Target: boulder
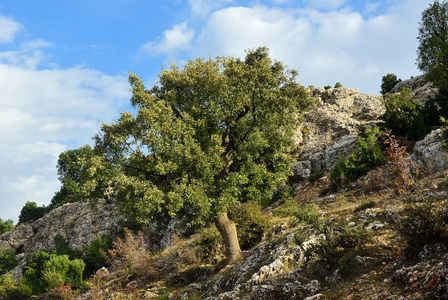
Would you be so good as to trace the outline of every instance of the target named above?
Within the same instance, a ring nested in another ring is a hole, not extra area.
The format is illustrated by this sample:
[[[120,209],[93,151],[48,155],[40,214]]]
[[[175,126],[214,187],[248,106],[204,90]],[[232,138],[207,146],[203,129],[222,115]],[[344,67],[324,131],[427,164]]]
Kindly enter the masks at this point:
[[[420,166],[420,170],[424,170],[425,173],[429,174],[433,174],[448,168],[448,155],[447,151],[443,148],[444,138],[444,133],[440,128],[429,133],[424,139],[420,141],[415,144],[413,154],[409,157]]]

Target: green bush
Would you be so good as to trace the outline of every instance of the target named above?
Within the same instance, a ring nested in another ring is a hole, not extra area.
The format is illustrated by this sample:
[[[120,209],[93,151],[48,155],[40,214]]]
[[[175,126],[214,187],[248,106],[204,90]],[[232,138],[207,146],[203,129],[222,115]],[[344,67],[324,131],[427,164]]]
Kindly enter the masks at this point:
[[[0,275],[5,273],[17,266],[18,263],[15,257],[15,251],[11,249],[9,249],[5,247],[0,247]]]
[[[258,203],[253,201],[248,201],[250,202],[243,203],[236,206],[231,210],[228,217],[236,223],[237,233],[240,246],[242,250],[248,250],[250,249],[262,240],[263,235],[270,227],[270,222],[268,217],[261,212],[261,207]]]
[[[328,85],[323,87],[325,88],[323,89],[327,90],[331,89],[331,86]]]
[[[14,229],[13,220],[9,219],[5,221],[3,221],[0,217],[0,235],[6,232],[10,231]]]
[[[32,202],[28,201],[23,207],[19,216],[19,224],[24,224],[29,222],[34,221],[44,216],[44,215],[46,211],[46,207],[44,206],[38,207],[36,202]]]
[[[335,86],[333,87],[336,88],[343,87],[341,83],[340,82],[336,82]]]
[[[425,119],[426,123],[430,126],[437,126],[444,125],[443,122],[440,122],[440,117],[448,118],[448,91],[440,90],[438,94],[434,97],[430,97],[425,103],[424,111],[425,115]]]
[[[64,283],[69,284],[72,288],[81,289],[85,288],[85,284],[82,279],[84,269],[85,265],[83,261],[77,259],[71,260],[69,259],[68,255],[58,255],[54,252],[36,251],[27,261],[23,268],[24,280],[27,285],[31,287],[32,293],[35,295],[40,294]]]
[[[395,135],[407,138],[414,141],[418,140],[428,133],[430,129],[425,120],[425,115],[424,108],[417,102],[413,99],[412,90],[404,87],[399,94],[391,94],[389,93],[383,96],[386,110],[384,114],[379,118],[384,121],[383,127],[391,130]]]
[[[344,184],[351,182],[366,174],[375,167],[383,164],[386,162],[386,158],[382,153],[380,146],[377,143],[377,137],[380,129],[366,129],[363,134],[359,136],[357,143],[357,149],[344,160],[340,159],[337,165],[332,170],[330,176],[330,191],[335,192]]]
[[[390,92],[395,86],[397,84],[401,82],[402,80],[397,78],[396,74],[390,73],[382,77],[381,89],[380,93],[383,95]]]
[[[85,287],[85,283],[83,280],[83,272],[85,267],[85,263],[78,259],[70,260],[68,255],[56,255],[51,257],[48,261],[44,262],[42,276],[47,285],[47,289],[49,289],[60,286],[64,283],[69,284],[73,288],[77,289],[81,289]]]
[[[31,298],[31,289],[27,286],[23,284],[17,284],[12,274],[2,274],[0,277],[0,294],[4,299],[13,300],[23,300]]]
[[[84,275],[86,278],[98,270],[102,267],[109,265],[107,258],[106,260],[108,250],[113,248],[113,241],[112,237],[108,236],[100,236],[102,237],[97,237],[93,239],[91,245],[83,249],[83,254],[82,258],[86,265],[84,271]]]

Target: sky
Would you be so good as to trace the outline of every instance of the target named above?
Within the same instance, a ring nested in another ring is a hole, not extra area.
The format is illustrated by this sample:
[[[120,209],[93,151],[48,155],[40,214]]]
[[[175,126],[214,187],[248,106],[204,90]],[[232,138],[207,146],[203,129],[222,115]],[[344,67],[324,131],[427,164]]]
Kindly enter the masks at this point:
[[[88,144],[93,145],[92,137],[99,132],[100,122],[109,123],[118,118],[122,109],[129,109],[130,89],[127,79],[129,72],[139,75],[148,88],[157,83],[157,74],[171,63],[181,66],[190,59],[223,56],[245,57],[245,50],[265,46],[269,47],[271,57],[299,70],[299,80],[304,85],[326,86],[340,82],[343,86],[356,88],[366,94],[379,94],[382,76],[392,72],[404,80],[422,73],[416,67],[417,34],[422,11],[428,7],[432,0],[186,0],[84,0],[68,1],[46,0],[1,0],[0,8],[0,218],[17,221],[21,209],[27,201],[35,202],[40,206],[49,204],[53,196],[60,188],[57,172],[57,161],[59,153]]]

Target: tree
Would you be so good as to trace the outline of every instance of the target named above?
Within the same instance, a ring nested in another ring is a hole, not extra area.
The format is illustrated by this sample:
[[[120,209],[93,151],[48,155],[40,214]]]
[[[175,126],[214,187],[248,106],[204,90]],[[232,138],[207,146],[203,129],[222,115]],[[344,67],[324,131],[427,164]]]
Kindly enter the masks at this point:
[[[91,159],[95,151],[88,145],[78,148],[80,149],[69,150],[60,154],[59,156],[57,169],[58,169],[59,180],[61,181],[62,185],[61,189],[54,195],[48,208],[50,210],[67,203],[79,201],[81,196],[80,189],[81,183],[86,177],[85,171],[87,166],[85,162]]]
[[[396,77],[398,76],[393,73],[388,73],[388,74],[382,77],[381,91],[379,92],[383,95],[390,92],[396,85],[397,84],[401,82],[402,80]]]
[[[159,74],[159,83],[148,91],[140,78],[132,74],[129,78],[133,93],[131,104],[138,113],[123,112],[118,120],[111,124],[103,124],[100,132],[96,137],[95,149],[103,154],[95,157],[89,168],[91,177],[82,187],[82,192],[88,194],[106,181],[116,191],[119,205],[124,214],[143,224],[159,219],[182,217],[192,226],[201,226],[210,221],[214,221],[225,242],[228,263],[233,263],[239,258],[241,253],[235,225],[227,216],[227,212],[238,202],[259,201],[264,197],[270,197],[276,188],[285,183],[291,173],[292,153],[295,147],[292,137],[300,119],[301,112],[312,105],[307,92],[296,80],[297,70],[289,70],[281,63],[270,59],[266,47],[247,52],[245,60],[231,57],[222,57],[190,61],[181,69],[173,64]]]
[[[0,235],[6,232],[10,231],[14,229],[14,225],[13,220],[9,219],[4,221],[0,218]]]
[[[384,114],[379,118],[384,121],[384,127],[391,130],[396,135],[409,138],[409,139],[417,141],[428,132],[428,126],[425,121],[424,108],[417,102],[413,99],[412,90],[408,88],[403,88],[399,94],[391,94],[389,93],[384,96],[384,103],[386,110]]]
[[[44,206],[38,207],[36,202],[27,201],[21,211],[18,222],[20,224],[24,224],[31,221],[34,221],[44,216],[44,215],[46,211],[46,207]]]
[[[434,1],[422,14],[422,20],[419,27],[419,33],[417,39],[419,40],[419,44],[417,52],[417,65],[420,70],[426,73],[428,80],[434,83],[438,88],[443,90],[448,89],[448,4],[445,0],[441,3],[438,1]]]

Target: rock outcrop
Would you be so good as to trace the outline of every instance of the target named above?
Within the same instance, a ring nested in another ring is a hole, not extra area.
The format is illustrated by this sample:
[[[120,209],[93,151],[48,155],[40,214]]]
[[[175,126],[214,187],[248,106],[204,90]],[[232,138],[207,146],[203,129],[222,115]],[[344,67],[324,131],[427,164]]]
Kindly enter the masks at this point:
[[[416,143],[414,147],[413,154],[409,157],[419,165],[420,169],[424,171],[427,174],[433,174],[443,170],[448,169],[448,155],[447,151],[443,148],[444,138],[444,133],[441,129],[437,129],[428,134],[424,139]]]
[[[354,150],[358,135],[363,129],[376,127],[378,123],[378,117],[384,113],[385,109],[382,103],[382,97],[378,95],[370,95],[359,93],[358,89],[341,87],[326,90],[322,88],[316,88],[311,85],[308,89],[311,97],[315,97],[318,103],[315,108],[305,115],[305,121],[297,133],[296,140],[300,144],[299,161],[294,168],[295,175],[297,179],[307,179],[312,173],[330,170],[338,161],[339,157],[345,158]]]
[[[83,202],[69,203],[59,207],[51,211],[43,217],[33,222],[18,226],[11,231],[5,233],[0,236],[0,247],[4,246],[13,249],[20,264],[11,273],[20,276],[21,269],[26,259],[30,257],[34,251],[41,250],[51,250],[55,248],[54,237],[60,235],[67,240],[72,249],[79,249],[84,245],[89,245],[94,238],[104,235],[109,235],[116,231],[119,223],[122,217],[114,213],[115,209],[115,204],[107,204],[105,200],[99,200],[96,206],[92,209],[88,203]]]
[[[424,105],[427,100],[431,97],[435,97],[438,93],[438,89],[434,87],[431,82],[428,82],[425,75],[419,75],[403,81],[397,84],[391,91],[391,93],[399,93],[402,88],[408,88],[412,90],[414,99],[416,101],[422,105]]]

